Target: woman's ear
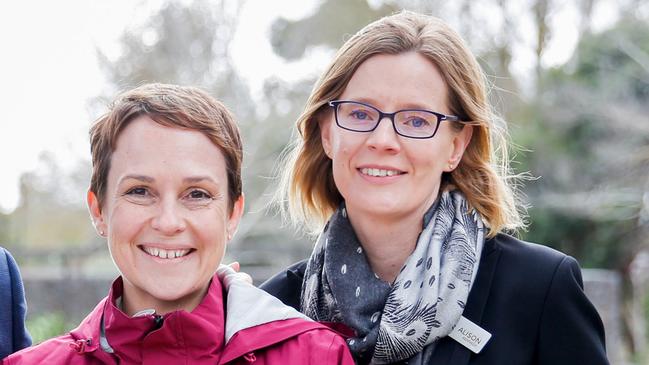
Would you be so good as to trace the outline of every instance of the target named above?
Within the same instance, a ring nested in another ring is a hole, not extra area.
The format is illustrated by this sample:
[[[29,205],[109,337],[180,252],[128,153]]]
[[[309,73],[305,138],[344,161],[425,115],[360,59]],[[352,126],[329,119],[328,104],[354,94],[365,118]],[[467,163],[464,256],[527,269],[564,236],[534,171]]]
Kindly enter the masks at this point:
[[[458,132],[453,138],[452,144],[453,148],[446,167],[443,171],[449,172],[453,171],[458,165],[463,155],[471,140],[473,132],[473,126],[469,125],[464,125],[461,131]]]
[[[331,137],[331,119],[326,117],[319,117],[318,120],[321,138],[321,143],[324,151],[327,156],[332,159],[331,153],[332,147],[331,149],[332,144]]]
[[[105,236],[107,231],[107,227],[102,214],[99,200],[94,192],[88,190],[87,195],[87,203],[90,215],[94,226],[98,234],[103,237]]]
[[[243,192],[240,197],[234,202],[233,206],[232,211],[228,219],[226,228],[227,232],[227,241],[231,240],[235,234],[244,211],[245,201]]]

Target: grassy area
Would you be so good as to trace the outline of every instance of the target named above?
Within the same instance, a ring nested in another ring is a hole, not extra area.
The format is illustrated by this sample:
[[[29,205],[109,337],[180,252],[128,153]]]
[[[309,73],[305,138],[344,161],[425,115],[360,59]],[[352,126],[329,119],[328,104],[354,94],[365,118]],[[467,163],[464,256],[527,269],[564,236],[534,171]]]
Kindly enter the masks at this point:
[[[46,340],[63,334],[74,328],[76,324],[67,322],[63,314],[59,313],[49,313],[28,319],[26,325],[32,337],[34,345]]]

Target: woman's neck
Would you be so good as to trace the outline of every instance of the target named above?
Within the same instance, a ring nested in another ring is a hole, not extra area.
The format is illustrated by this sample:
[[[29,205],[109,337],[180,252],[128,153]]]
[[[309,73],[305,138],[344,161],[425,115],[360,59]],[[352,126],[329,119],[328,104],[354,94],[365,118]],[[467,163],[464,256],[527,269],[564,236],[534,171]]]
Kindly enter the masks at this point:
[[[178,310],[184,310],[188,312],[192,311],[200,304],[207,292],[210,284],[188,296],[169,301],[156,298],[144,291],[131,284],[127,280],[123,280],[123,290],[120,310],[129,316],[131,316],[145,309],[154,309],[157,314],[161,315]]]
[[[349,219],[364,250],[369,263],[375,274],[384,281],[391,283],[395,280],[404,263],[416,247],[417,239],[422,229],[423,215],[426,212],[416,213],[401,217],[380,217],[367,215],[363,212],[352,212],[348,211]]]

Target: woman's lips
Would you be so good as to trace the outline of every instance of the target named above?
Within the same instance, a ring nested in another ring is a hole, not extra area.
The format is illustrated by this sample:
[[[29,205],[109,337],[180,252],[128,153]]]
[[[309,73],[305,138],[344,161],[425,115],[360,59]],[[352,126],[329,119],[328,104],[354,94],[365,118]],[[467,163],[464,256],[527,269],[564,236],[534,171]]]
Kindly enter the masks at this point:
[[[400,175],[405,174],[405,172],[400,170],[387,168],[379,168],[364,167],[357,169],[364,175],[374,177],[388,177]]]
[[[171,259],[182,258],[196,250],[192,248],[173,248],[165,249],[163,248],[144,245],[140,245],[139,248],[148,255],[154,257],[162,259]]]

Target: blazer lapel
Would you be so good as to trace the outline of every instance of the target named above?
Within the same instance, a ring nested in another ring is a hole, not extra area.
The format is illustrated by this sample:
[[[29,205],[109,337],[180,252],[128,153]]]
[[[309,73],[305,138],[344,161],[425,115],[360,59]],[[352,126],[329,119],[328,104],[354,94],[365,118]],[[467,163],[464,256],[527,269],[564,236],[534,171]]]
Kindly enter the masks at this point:
[[[476,324],[481,325],[482,318],[489,295],[493,277],[500,254],[500,250],[494,239],[486,240],[477,274],[476,279],[469,295],[463,316]],[[433,360],[430,364],[439,363],[445,363],[449,365],[465,365],[469,362],[472,352],[467,348],[447,336],[441,340],[433,354]]]

